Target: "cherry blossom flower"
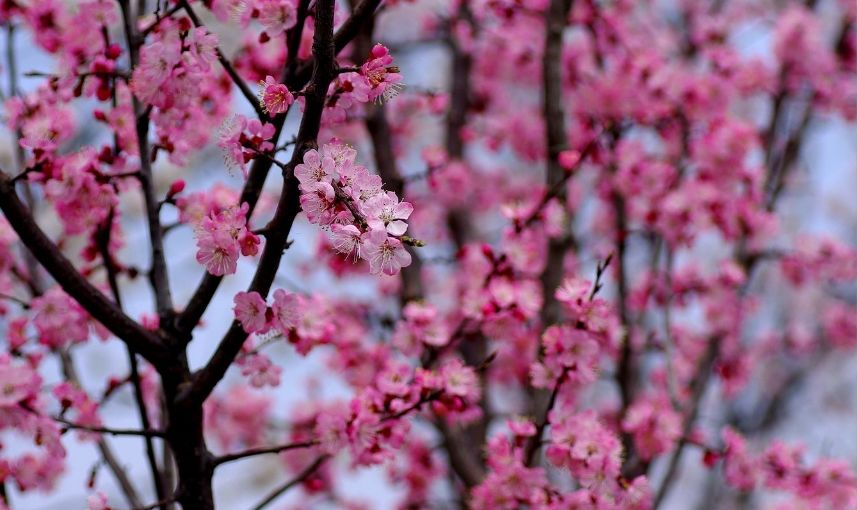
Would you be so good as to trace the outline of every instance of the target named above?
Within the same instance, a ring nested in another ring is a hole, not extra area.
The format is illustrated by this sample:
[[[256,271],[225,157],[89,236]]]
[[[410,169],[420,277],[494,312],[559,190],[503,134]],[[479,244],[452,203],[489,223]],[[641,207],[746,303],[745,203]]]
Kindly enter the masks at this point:
[[[295,4],[290,0],[260,0],[258,7],[260,14],[260,21],[264,27],[267,35],[272,37],[278,35],[291,28],[297,23],[297,10]]]
[[[239,247],[235,240],[225,232],[219,231],[202,231],[197,240],[197,244],[198,250],[196,255],[196,259],[200,264],[204,265],[207,271],[214,276],[222,276],[235,273],[237,269],[237,263],[239,255]]]
[[[380,44],[376,44],[371,51],[371,58],[361,66],[360,72],[366,81],[370,88],[368,98],[370,100],[374,100],[381,97],[388,100],[396,96],[401,88],[402,77],[397,66],[392,66],[393,59],[386,47]]]
[[[288,335],[289,331],[297,326],[300,317],[299,302],[297,296],[282,289],[276,289],[273,294],[273,304],[271,305],[272,315],[272,325],[276,328],[284,335]]]
[[[413,211],[413,205],[407,202],[399,202],[395,194],[391,192],[386,192],[388,193],[376,195],[366,202],[365,211],[370,228],[375,229],[385,229],[391,236],[399,236],[404,234],[407,228],[407,224],[402,220],[407,220]]]
[[[287,112],[289,107],[294,101],[292,94],[284,84],[279,83],[271,76],[266,76],[265,81],[259,83],[262,88],[260,92],[260,102],[264,111],[272,115],[277,115]]]
[[[364,245],[371,272],[377,274],[382,272],[386,274],[391,275],[398,273],[402,267],[410,265],[411,261],[411,256],[402,243],[398,239],[388,236],[386,232],[382,230],[370,230],[365,236]]]

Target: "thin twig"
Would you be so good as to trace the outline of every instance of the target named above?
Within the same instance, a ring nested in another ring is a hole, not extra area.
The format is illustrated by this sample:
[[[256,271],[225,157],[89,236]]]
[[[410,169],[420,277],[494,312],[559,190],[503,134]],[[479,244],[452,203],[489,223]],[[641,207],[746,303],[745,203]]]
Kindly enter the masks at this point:
[[[66,419],[60,416],[47,416],[52,420],[62,424],[66,429],[79,430],[89,432],[119,436],[136,436],[163,437],[164,433],[162,431],[154,430],[128,429],[115,428],[92,426],[79,424]],[[41,415],[37,411],[28,406],[21,404],[20,408],[37,415]]]
[[[261,105],[257,97],[236,71],[231,62],[225,56],[219,47],[215,47],[216,56],[219,62],[235,84],[254,109],[260,120],[264,122],[270,120],[270,118]],[[188,16],[196,27],[205,27],[187,0],[180,0],[180,4],[184,9]]]
[[[294,478],[290,480],[281,486],[276,488],[266,497],[252,508],[252,510],[262,510],[268,505],[274,501],[290,489],[311,476],[330,456],[325,453],[316,458],[314,462],[307,467]]]
[[[319,445],[319,440],[306,441],[279,445],[268,447],[261,447],[249,449],[244,451],[220,456],[215,458],[213,462],[215,466],[218,466],[230,462],[261,455],[279,453],[285,451],[296,449],[308,448]]]

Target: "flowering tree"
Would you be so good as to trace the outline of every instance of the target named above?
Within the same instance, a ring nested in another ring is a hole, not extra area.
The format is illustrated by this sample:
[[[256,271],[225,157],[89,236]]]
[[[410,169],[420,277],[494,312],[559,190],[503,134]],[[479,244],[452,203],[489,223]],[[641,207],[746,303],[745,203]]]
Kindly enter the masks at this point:
[[[0,6],[6,44],[4,118],[14,149],[0,172],[0,429],[24,439],[24,449],[0,446],[1,509],[13,508],[20,493],[52,490],[69,465],[68,442],[91,443],[102,458],[90,474],[88,509],[214,509],[213,475],[224,465],[277,454],[282,463],[279,488],[251,495],[258,509],[275,507],[281,494],[300,492],[298,508],[368,508],[338,492],[348,473],[380,464],[399,508],[610,509],[690,508],[696,500],[676,489],[690,472],[708,477],[702,508],[754,508],[787,493],[782,508],[857,509],[857,480],[847,459],[830,459],[769,436],[801,382],[829,358],[853,355],[857,340],[854,300],[857,252],[847,236],[814,236],[808,215],[824,198],[800,198],[800,188],[818,168],[800,157],[807,135],[820,126],[857,118],[855,2],[652,2],[572,0],[360,1],[352,5],[326,0],[86,0],[6,0]],[[278,344],[310,358],[303,362],[346,389],[327,399],[308,386],[279,384],[286,366],[271,353]],[[108,379],[89,383],[76,365],[75,351],[97,342],[123,345],[128,355]],[[149,477],[131,477],[111,446],[114,436],[137,437]],[[121,391],[134,396],[137,427],[120,428],[103,417]],[[131,313],[128,287],[140,279],[149,283],[150,312]],[[407,65],[450,79],[444,87],[405,85]],[[280,262],[292,244],[310,245],[315,255],[296,269]],[[28,54],[47,53],[55,69],[32,69],[16,45],[26,36]],[[307,283],[323,273],[325,285],[280,288],[277,274],[299,274]],[[177,256],[192,249],[200,276],[178,269]],[[235,317],[223,332],[202,320],[205,313]],[[220,284],[241,278],[240,266],[253,270],[236,295]],[[299,403],[278,414],[272,397],[284,392]],[[742,43],[749,31],[766,46],[754,55]],[[226,164],[205,164],[202,154],[221,151]],[[107,497],[104,470],[122,491]],[[139,252],[149,253],[145,268],[128,261]],[[203,166],[218,182],[194,180]],[[349,285],[366,291],[359,298],[340,292]],[[147,236],[128,236],[145,223]]]

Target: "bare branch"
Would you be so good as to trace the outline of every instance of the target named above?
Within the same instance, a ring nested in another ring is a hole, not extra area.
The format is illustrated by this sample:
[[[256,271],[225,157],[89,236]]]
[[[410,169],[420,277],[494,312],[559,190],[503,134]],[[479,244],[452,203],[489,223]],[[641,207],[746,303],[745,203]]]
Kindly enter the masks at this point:
[[[307,479],[320,468],[323,463],[331,456],[324,454],[316,458],[315,461],[306,468],[295,477],[273,491],[264,499],[254,506],[252,510],[262,510],[290,489]]]
[[[124,314],[118,307],[82,276],[72,264],[60,251],[35,222],[30,212],[19,199],[9,176],[0,169],[0,206],[10,224],[23,242],[38,261],[72,298],[76,300],[86,311],[113,333],[155,366],[162,366],[168,357],[160,339]]]
[[[309,448],[318,445],[319,441],[315,440],[284,444],[275,446],[254,448],[236,453],[223,455],[214,459],[214,465],[217,466],[230,462],[261,455],[279,453],[285,451],[296,449]]]

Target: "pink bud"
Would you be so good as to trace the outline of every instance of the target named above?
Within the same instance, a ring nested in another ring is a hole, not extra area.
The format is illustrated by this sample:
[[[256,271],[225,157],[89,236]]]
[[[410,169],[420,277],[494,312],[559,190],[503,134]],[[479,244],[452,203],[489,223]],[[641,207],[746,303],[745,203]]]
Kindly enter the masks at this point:
[[[715,465],[720,456],[718,453],[710,450],[706,450],[703,457],[703,463],[706,467],[711,468]]]
[[[170,187],[168,194],[170,196],[172,196],[182,192],[184,190],[186,183],[182,178],[173,182]]]
[[[580,160],[580,153],[577,151],[571,150],[561,151],[558,157],[558,161],[560,165],[564,170],[569,171],[573,170]]]
[[[371,53],[373,58],[379,58],[385,56],[388,52],[387,48],[381,44],[377,44],[372,48]]]
[[[115,60],[121,55],[122,51],[121,47],[118,44],[114,43],[107,48],[105,52],[105,56],[110,59]]]

